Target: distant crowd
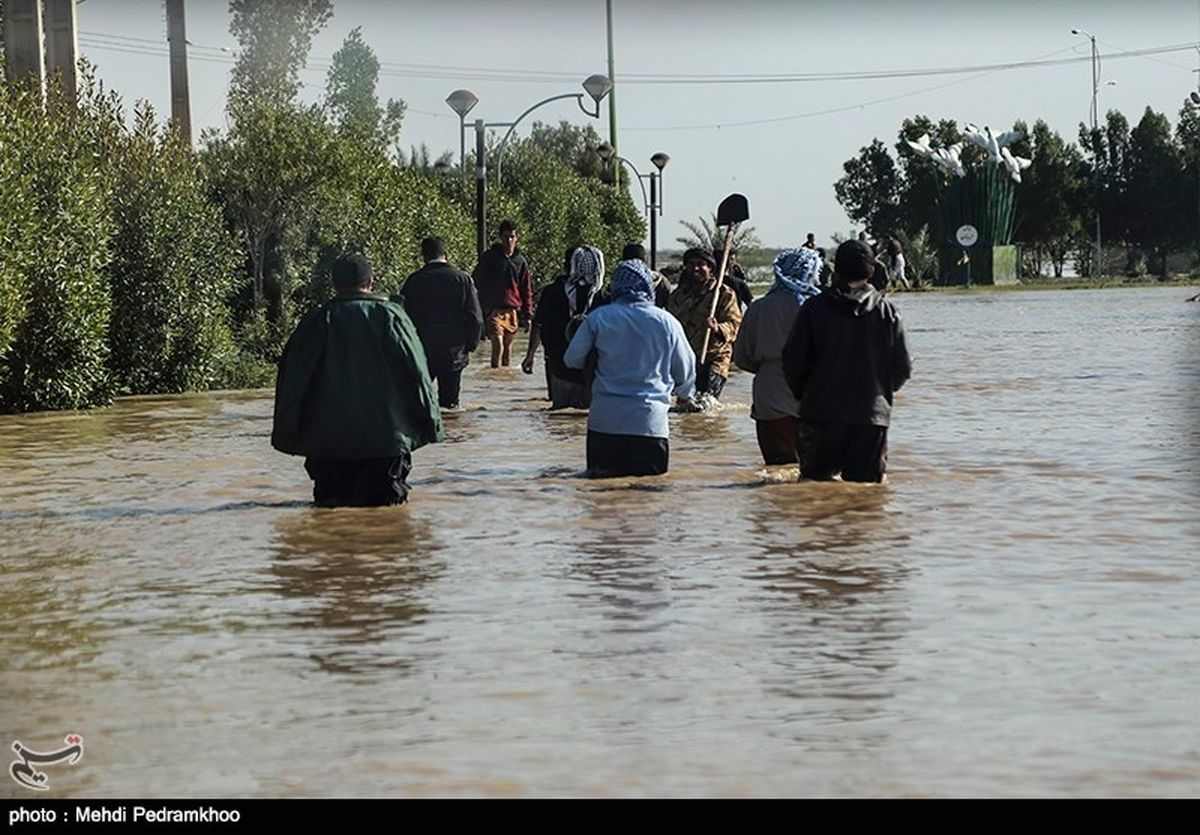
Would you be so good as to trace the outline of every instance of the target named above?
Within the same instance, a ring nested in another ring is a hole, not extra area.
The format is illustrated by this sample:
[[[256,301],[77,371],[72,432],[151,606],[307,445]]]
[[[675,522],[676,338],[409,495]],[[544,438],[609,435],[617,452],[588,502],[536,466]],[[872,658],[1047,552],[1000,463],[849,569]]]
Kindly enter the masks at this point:
[[[911,365],[899,312],[881,293],[890,284],[907,288],[903,255],[894,239],[883,241],[882,260],[864,236],[840,244],[831,265],[811,232],[802,246],[780,252],[773,262],[774,283],[756,300],[735,253],[688,248],[677,269],[650,270],[641,244],[628,244],[610,276],[599,248],[584,244],[567,249],[560,274],[534,300],[532,279],[512,221],[502,222],[494,245],[481,255],[471,276],[452,266],[444,241],[435,237],[421,242],[425,263],[391,299],[373,294],[371,265],[360,255],[348,254],[333,264],[334,299],[305,316],[292,334],[279,363],[272,442],[281,452],[305,456],[317,506],[397,504],[407,500],[412,451],[443,438],[441,411],[459,409],[463,371],[485,336],[489,342],[491,367],[509,366],[516,333],[530,334],[521,369],[532,375],[538,350],[544,354],[546,396],[550,409],[588,409],[585,459],[590,477],[658,475],[669,470],[668,412],[709,410],[719,401],[733,364],[755,375],[751,413],[765,464],[799,464],[801,479],[882,482],[887,466],[887,434],[894,394],[910,376]]]

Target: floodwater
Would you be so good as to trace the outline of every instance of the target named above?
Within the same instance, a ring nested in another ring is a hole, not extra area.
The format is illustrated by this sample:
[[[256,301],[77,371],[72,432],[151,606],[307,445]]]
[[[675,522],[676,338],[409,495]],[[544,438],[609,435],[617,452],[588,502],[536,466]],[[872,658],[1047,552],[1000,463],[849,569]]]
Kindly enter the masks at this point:
[[[51,751],[69,731],[84,736],[83,760],[44,767],[51,791],[35,795],[5,777],[0,796],[1000,796],[1195,795],[1200,792],[1200,643],[1197,492],[1200,305],[1183,302],[1195,289],[1173,288],[901,295],[916,372],[897,402],[887,485],[795,484],[795,469],[761,467],[748,414],[750,376],[734,374],[721,414],[672,416],[672,472],[663,478],[582,480],[584,416],[545,412],[541,373],[471,368],[464,383],[464,412],[446,417],[447,442],[416,453],[411,505],[383,510],[313,510],[301,461],[271,451],[269,391],[127,399],[101,412],[0,417],[0,601],[2,608],[0,743]]]

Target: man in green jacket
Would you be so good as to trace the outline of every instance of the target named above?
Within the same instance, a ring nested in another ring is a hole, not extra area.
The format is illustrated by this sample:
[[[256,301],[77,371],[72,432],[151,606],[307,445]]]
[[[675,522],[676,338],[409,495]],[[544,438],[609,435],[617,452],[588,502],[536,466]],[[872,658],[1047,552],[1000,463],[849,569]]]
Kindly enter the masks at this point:
[[[301,319],[280,357],[276,386],[272,446],[283,453],[306,456],[305,468],[314,482],[314,504],[324,507],[393,505],[406,502],[412,451],[443,438],[440,414],[430,380],[423,348],[412,322],[400,305],[372,293],[372,268],[362,255],[347,255],[336,260],[331,275],[337,296]]]

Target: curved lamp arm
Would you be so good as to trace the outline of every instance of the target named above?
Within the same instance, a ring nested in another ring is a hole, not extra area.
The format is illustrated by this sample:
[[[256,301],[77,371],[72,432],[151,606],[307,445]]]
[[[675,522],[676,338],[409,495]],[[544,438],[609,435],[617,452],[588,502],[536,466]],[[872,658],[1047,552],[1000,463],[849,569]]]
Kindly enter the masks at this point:
[[[576,99],[581,110],[587,115],[593,118],[599,118],[599,101],[596,102],[596,113],[589,111],[584,105],[584,99],[585,93],[568,93],[550,97],[536,103],[528,108],[511,123],[493,123],[497,127],[507,125],[508,129],[497,148],[497,187],[502,183],[502,166],[503,152],[506,145],[519,123],[533,111],[542,106],[549,103],[570,98]]]
[[[650,175],[642,175],[631,161],[617,154],[615,158],[628,166],[634,173],[642,192],[644,205],[647,212],[651,211],[651,206],[647,194],[644,182],[644,178]]]

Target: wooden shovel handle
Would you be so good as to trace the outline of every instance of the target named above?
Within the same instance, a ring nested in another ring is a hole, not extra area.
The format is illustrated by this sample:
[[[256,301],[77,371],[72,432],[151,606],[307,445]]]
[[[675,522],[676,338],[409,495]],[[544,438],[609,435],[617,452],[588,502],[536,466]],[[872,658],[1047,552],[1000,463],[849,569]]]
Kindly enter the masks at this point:
[[[721,262],[719,267],[718,278],[708,316],[707,318],[712,318],[715,314],[724,277],[726,273],[730,251],[731,242],[736,224],[730,224],[726,229]],[[703,366],[707,355],[711,334],[706,321],[702,348],[697,364],[698,368]]]

